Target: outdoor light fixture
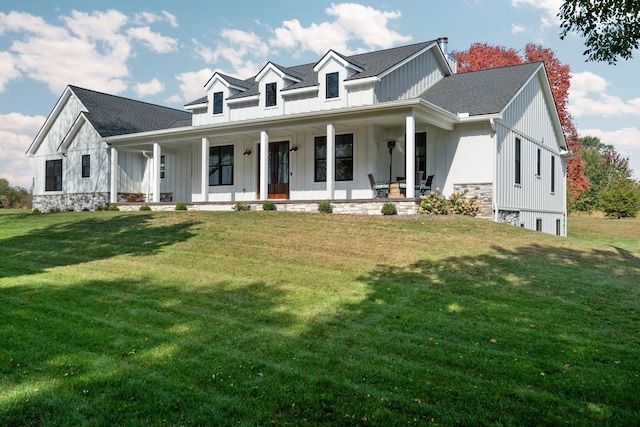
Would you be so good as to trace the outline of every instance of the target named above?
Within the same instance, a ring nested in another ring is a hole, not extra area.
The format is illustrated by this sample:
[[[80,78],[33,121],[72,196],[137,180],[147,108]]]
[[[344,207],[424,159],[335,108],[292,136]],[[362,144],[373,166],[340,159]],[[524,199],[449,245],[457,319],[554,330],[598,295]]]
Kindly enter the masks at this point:
[[[288,151],[292,152],[296,152],[298,149],[298,147],[296,146],[294,146]]]
[[[243,154],[246,156],[247,156],[251,154],[251,150],[248,149],[247,148]]]

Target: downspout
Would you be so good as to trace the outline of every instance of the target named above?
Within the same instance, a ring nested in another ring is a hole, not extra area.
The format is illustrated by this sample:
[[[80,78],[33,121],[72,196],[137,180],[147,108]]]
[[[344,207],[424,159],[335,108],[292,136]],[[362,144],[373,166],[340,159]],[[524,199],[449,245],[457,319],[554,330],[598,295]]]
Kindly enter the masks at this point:
[[[497,132],[495,123],[493,118],[490,118],[489,122],[493,132],[494,159],[493,175],[492,196],[492,200],[494,215],[494,222],[498,222],[497,190],[498,183],[497,176],[498,161],[497,144]]]
[[[145,169],[145,173],[147,181],[147,186],[145,199],[145,203],[149,203],[150,182],[149,173],[149,162],[151,159],[148,155],[146,151],[142,151],[143,156],[147,159],[147,164]]]

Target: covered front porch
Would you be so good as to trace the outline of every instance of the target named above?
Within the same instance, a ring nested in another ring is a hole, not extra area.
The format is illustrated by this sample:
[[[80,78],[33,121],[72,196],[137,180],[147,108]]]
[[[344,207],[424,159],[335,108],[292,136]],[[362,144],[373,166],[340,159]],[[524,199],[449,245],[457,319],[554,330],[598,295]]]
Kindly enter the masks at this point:
[[[111,144],[111,203],[123,203],[123,195],[134,192],[142,195],[145,202],[154,204],[183,202],[190,203],[194,209],[215,209],[217,203],[224,205],[244,202],[259,205],[266,200],[294,202],[298,206],[323,200],[342,201],[375,201],[378,194],[372,187],[369,176],[374,176],[376,181],[403,181],[403,194],[395,195],[414,205],[421,192],[416,190],[416,173],[420,171],[423,180],[429,175],[435,175],[434,188],[446,180],[450,162],[438,146],[447,141],[446,135],[453,130],[453,124],[424,113],[410,104],[397,103],[384,109],[314,114],[268,120],[259,120],[237,124],[200,126],[110,138],[107,142]]]

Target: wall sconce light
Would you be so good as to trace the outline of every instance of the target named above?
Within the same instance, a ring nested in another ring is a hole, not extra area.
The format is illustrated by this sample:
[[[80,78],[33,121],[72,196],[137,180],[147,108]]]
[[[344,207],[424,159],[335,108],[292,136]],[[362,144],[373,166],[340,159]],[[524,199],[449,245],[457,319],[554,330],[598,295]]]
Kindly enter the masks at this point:
[[[298,149],[298,147],[296,146],[294,146],[288,151],[292,152],[296,152]]]
[[[250,149],[246,149],[243,154],[246,156],[251,155],[251,151]]]

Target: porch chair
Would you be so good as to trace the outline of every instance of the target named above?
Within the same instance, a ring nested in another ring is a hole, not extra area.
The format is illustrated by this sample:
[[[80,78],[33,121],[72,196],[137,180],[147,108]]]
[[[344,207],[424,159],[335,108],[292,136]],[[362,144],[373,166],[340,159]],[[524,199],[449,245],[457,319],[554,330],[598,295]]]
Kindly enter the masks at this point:
[[[368,176],[371,185],[371,189],[376,192],[375,198],[380,197],[382,193],[384,190],[388,191],[389,189],[389,183],[385,182],[376,182],[373,175],[370,173]]]
[[[421,195],[424,195],[427,190],[431,192],[434,176],[435,175],[429,175],[424,183],[420,183],[419,185],[416,185],[416,190],[420,191]]]

